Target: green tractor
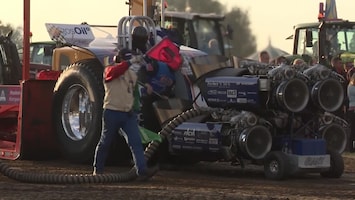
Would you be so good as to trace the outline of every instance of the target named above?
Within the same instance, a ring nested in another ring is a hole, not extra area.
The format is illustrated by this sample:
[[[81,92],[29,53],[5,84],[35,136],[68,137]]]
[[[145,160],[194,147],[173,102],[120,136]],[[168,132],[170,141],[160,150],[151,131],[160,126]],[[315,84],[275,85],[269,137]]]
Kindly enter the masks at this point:
[[[355,56],[355,22],[339,19],[337,17],[336,10],[329,10],[336,7],[335,2],[331,2],[335,5],[326,5],[326,10],[323,9],[323,3],[320,3],[320,8],[318,16],[319,21],[312,23],[305,23],[299,24],[294,27],[293,41],[293,52],[290,60],[300,57],[305,58],[312,58],[314,61],[323,65],[330,66],[331,59],[335,56],[340,56],[345,64],[353,64]]]

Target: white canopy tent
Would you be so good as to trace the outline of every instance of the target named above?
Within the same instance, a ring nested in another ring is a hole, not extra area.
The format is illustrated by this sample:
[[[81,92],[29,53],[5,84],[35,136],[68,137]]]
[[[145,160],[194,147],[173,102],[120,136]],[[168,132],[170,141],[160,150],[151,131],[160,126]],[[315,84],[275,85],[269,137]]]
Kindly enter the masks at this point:
[[[262,51],[267,51],[269,53],[270,57],[270,61],[274,60],[275,59],[280,56],[285,56],[290,55],[289,53],[279,48],[273,47],[271,44],[271,42],[269,42],[268,46],[260,51],[258,51],[254,53],[247,57],[248,59],[257,60],[258,60],[259,53]]]

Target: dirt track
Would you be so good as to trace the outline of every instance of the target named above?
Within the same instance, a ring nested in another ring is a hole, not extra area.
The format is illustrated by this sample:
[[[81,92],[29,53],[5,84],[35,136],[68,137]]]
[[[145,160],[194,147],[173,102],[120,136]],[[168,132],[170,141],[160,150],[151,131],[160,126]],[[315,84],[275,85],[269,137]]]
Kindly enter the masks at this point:
[[[309,174],[298,177],[292,177],[284,181],[273,181],[264,179],[262,168],[258,167],[248,166],[243,170],[238,167],[233,167],[226,164],[206,163],[200,163],[193,167],[175,168],[169,168],[165,167],[155,176],[148,182],[134,182],[110,184],[81,184],[75,185],[35,184],[21,183],[0,175],[0,200],[14,199],[18,200],[25,199],[86,199],[170,199],[175,199],[179,200],[184,199],[355,199],[355,155],[348,153],[344,155],[345,167],[345,172],[340,179],[328,179],[322,178],[317,174]],[[73,165],[63,161],[3,161],[9,163],[15,168],[26,170],[30,170],[34,173],[40,172],[61,173],[91,173],[91,166],[85,165]],[[130,168],[115,167],[111,166],[106,169],[110,172],[116,172],[129,169]]]

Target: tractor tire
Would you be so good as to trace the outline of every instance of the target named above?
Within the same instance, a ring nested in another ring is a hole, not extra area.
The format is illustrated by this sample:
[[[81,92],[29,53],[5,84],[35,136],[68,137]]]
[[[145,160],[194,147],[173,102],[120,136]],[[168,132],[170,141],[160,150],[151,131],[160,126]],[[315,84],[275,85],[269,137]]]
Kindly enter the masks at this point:
[[[54,88],[54,119],[59,147],[64,158],[75,163],[81,163],[92,162],[95,149],[101,134],[102,120],[102,109],[104,93],[103,78],[103,71],[104,67],[98,61],[92,60],[87,60],[72,64],[63,71]]]
[[[328,152],[330,155],[330,168],[326,171],[321,172],[320,175],[325,178],[340,178],[342,175],[344,171],[344,162],[343,158],[340,153],[339,153],[336,151],[330,151]]]
[[[282,180],[286,179],[289,175],[290,166],[289,165],[290,162],[288,160],[287,155],[280,151],[270,151],[266,156],[264,160],[264,172],[265,176],[267,179],[276,180]]]

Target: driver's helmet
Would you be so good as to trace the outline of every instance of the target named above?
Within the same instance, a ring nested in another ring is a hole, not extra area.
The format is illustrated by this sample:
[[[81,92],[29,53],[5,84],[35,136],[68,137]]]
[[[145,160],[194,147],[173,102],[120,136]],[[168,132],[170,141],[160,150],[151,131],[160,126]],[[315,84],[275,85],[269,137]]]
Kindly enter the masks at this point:
[[[143,39],[147,40],[148,38],[148,32],[145,27],[141,26],[136,26],[138,27],[134,27],[132,31],[132,37],[135,39]]]
[[[148,40],[149,36],[148,32],[146,28],[142,26],[137,26],[133,28],[132,33],[132,46],[133,50],[138,49],[142,51],[144,54],[146,51],[146,44]]]

